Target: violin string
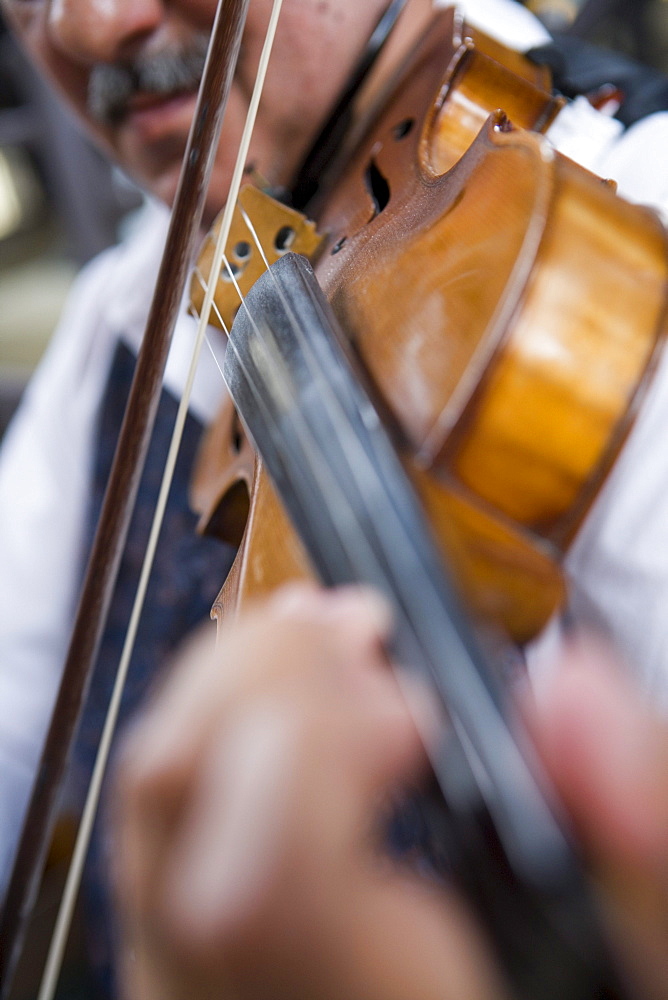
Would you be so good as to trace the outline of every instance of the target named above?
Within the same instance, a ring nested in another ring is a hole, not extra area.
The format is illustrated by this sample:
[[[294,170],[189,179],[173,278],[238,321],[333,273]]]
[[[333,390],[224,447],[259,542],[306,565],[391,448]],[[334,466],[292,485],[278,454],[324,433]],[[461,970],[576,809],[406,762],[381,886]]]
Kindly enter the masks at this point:
[[[347,470],[365,512],[360,515],[343,483],[336,476],[295,399],[290,373],[268,324],[258,322],[241,291],[233,269],[224,255],[224,264],[255,335],[265,353],[253,359],[264,368],[265,382],[257,381],[240,354],[234,338],[227,343],[245,377],[255,403],[268,423],[272,418],[264,388],[267,376],[272,379],[274,393],[292,417],[292,428],[322,497],[327,497],[328,512],[334,523],[337,539],[359,580],[384,580],[386,596],[391,599],[396,614],[413,623],[413,633],[420,645],[433,631],[433,622],[440,621],[439,648],[446,650],[454,663],[470,661],[469,652],[455,623],[444,611],[441,594],[418,559],[408,573],[397,552],[413,552],[402,518],[393,506],[384,508],[384,517],[390,520],[390,532],[398,546],[383,549],[386,569],[365,532],[365,523],[374,524],[373,496],[386,487],[380,472],[370,463],[356,429],[330,382],[322,376],[311,344],[268,260],[251,219],[240,205],[239,211],[269,274],[299,347],[301,356],[319,398],[325,399],[335,423],[337,439],[348,459]],[[489,787],[524,788],[533,799],[535,821],[548,814],[544,804],[533,796],[534,781],[503,717],[475,668],[459,676],[456,695],[451,687],[447,714],[441,705],[439,733],[446,732],[448,723],[453,727],[466,756]],[[422,741],[438,774],[439,746],[434,744],[434,718],[425,719],[423,704],[407,671],[394,665],[394,673]],[[523,838],[514,821],[508,824],[504,807],[493,809],[500,825],[510,835],[509,844],[520,844]],[[494,760],[478,754],[478,744],[470,735],[483,729],[494,746]],[[476,705],[476,723],[472,728],[468,707]],[[223,374],[213,348],[207,337],[217,367]],[[528,846],[525,841],[517,856],[522,857]],[[423,649],[429,663],[429,639]],[[198,269],[196,278],[203,286],[204,278]],[[226,328],[218,309],[214,306],[222,326]],[[422,582],[418,589],[413,584],[418,577]],[[407,574],[412,584],[404,585]]]
[[[314,471],[323,495],[336,496],[338,501],[332,505],[334,516],[339,520],[338,529],[343,540],[351,537],[350,525],[357,528],[352,507],[323,457],[311,432],[298,407],[291,410],[297,420],[300,443],[309,457],[310,466]],[[266,368],[283,400],[292,400],[291,381],[287,368],[273,341],[267,338],[268,327],[257,321],[240,289],[236,278],[230,268],[230,276],[240,298],[240,302],[258,339],[271,359],[271,363]],[[246,222],[289,317],[290,323],[304,351],[310,371],[312,383],[328,397],[330,405],[336,402],[330,386],[319,377],[313,365],[308,345],[301,335],[299,324],[281,289],[265,255],[252,223],[241,209]],[[270,415],[261,389],[246,365],[233,340],[228,340],[227,350],[232,350],[253,394],[255,401],[269,422]],[[356,542],[365,549],[370,560],[375,559],[366,539],[358,536]],[[340,413],[344,420],[348,419],[345,414]]]
[[[368,489],[369,483],[364,481],[364,475],[373,477],[376,487],[384,488],[378,473],[371,467],[351,420],[329,382],[320,378],[312,348],[268,260],[255,227],[243,206],[239,205],[240,214],[262,259],[300,348],[300,356],[309,372],[311,383],[317,385],[318,393],[322,398],[326,397],[330,412],[336,415],[338,437],[345,435],[345,454],[354,456],[349,464],[360,498],[365,505],[367,514],[372,522],[373,514],[365,500],[374,493]],[[367,570],[372,575],[385,575],[373,550],[369,545],[347,494],[331,474],[330,466],[315,440],[299,408],[295,406],[293,413],[299,423],[300,444],[308,456],[311,469],[318,480],[322,496],[338,495],[338,502],[331,505],[331,515],[338,520],[339,541],[353,564],[357,563],[361,552],[365,553]],[[273,343],[267,339],[268,327],[256,322],[242,293],[233,270],[225,258],[228,274],[257,337],[273,360],[273,365],[267,368],[276,386],[281,382],[281,395],[285,399],[290,397],[289,374]],[[233,340],[228,335],[227,350],[232,349],[257,402],[266,413],[261,391],[240,355]],[[411,617],[413,621],[428,620],[423,602],[411,600]],[[349,529],[351,524],[355,527],[354,536]],[[219,320],[226,331],[226,327],[218,313]],[[409,590],[407,597],[414,597],[413,592]],[[397,519],[397,531],[402,528]],[[204,282],[200,272],[199,279]]]
[[[439,624],[438,646],[454,664],[471,663],[471,653],[448,607],[449,602],[427,570],[394,503],[382,505],[388,533],[397,543],[390,547],[379,538],[387,569],[365,533],[365,523],[372,527],[376,520],[372,498],[388,491],[380,470],[370,461],[357,430],[330,381],[320,375],[320,363],[272,268],[267,269],[300,348],[300,357],[309,371],[309,384],[316,387],[316,398],[324,400],[336,429],[337,443],[346,457],[346,469],[365,513],[359,515],[343,480],[337,477],[292,393],[290,370],[268,325],[256,321],[241,294],[242,305],[267,355],[262,377],[270,376],[282,402],[291,403],[292,427],[335,526],[338,540],[359,580],[383,581],[397,620],[409,623],[428,664],[434,651],[434,622]],[[504,717],[477,668],[457,672],[456,684],[449,683],[447,716],[457,735],[466,757],[493,797],[487,801],[517,861],[532,857],[535,847],[506,805],[514,800],[510,790],[523,789],[524,804],[530,806],[534,825],[543,831],[543,845],[554,844],[551,814],[538,789],[529,766]],[[439,746],[435,744],[431,722],[424,717],[423,706],[403,664],[394,664],[394,674],[437,774]],[[261,381],[259,385],[231,339],[227,344],[234,352],[258,407],[268,414]],[[251,220],[241,208],[247,226],[260,252],[265,257]],[[474,734],[486,733],[486,747],[494,747],[493,756],[484,750]],[[408,572],[403,558],[415,555]],[[236,279],[230,270],[231,277],[240,295]],[[368,414],[377,421],[375,409]],[[256,354],[254,362],[263,364]],[[470,713],[475,705],[475,719]]]
[[[296,431],[302,448],[308,456],[309,465],[317,481],[321,496],[328,498],[328,509],[335,523],[339,542],[362,579],[388,579],[364,531],[357,514],[343,485],[334,475],[298,406],[291,411],[296,420]],[[356,460],[350,463],[360,496],[365,501],[372,492],[358,474],[364,469],[378,481],[378,475],[369,465],[352,422],[341,406],[330,384],[317,376],[311,349],[301,330],[300,325],[268,261],[251,220],[241,207],[244,220],[261,255],[294,331],[301,344],[312,381],[328,398],[328,404],[338,410],[339,430],[347,440],[342,449],[348,454],[357,450]],[[435,710],[428,719],[425,715],[423,700],[405,670],[400,669],[392,662],[393,672],[423,744],[428,754],[433,746],[433,724],[439,713]],[[283,360],[272,342],[266,338],[267,327],[257,322],[230,268],[230,276],[250,323],[272,360],[265,370],[271,373],[275,386],[281,382],[283,400],[291,399],[290,378]],[[233,340],[228,339],[227,350],[232,350],[250,388],[256,404],[269,421],[270,416],[262,389],[248,369]],[[424,608],[418,604],[412,610],[414,622],[424,617]],[[440,731],[445,732],[446,718],[442,714]],[[401,524],[397,524],[397,531],[401,531]],[[367,504],[367,515],[372,515]],[[458,719],[453,722],[459,728]]]
[[[225,383],[223,368],[208,332],[208,330],[205,335],[205,341],[222,382]],[[224,320],[217,303],[215,296],[212,302],[212,311],[215,315],[226,337],[226,343],[228,343],[230,332],[227,325]],[[202,290],[206,291],[206,282],[198,265],[196,265],[192,273],[199,283]],[[230,274],[233,274],[227,258],[224,254],[223,261]],[[245,300],[243,294],[237,286],[237,290],[242,302]]]
[[[320,378],[312,348],[295,313],[273,271],[269,266],[253,223],[245,211],[241,209],[242,215],[263,259],[282,305],[289,319],[291,327],[301,349],[301,357],[309,371],[312,382],[317,384],[319,393],[324,393],[331,412],[336,414],[338,431],[346,433],[346,454],[355,454],[351,464],[351,469],[358,477],[357,485],[362,499],[368,494],[360,477],[362,470],[368,470],[368,463],[363,449],[351,420],[329,382]],[[317,447],[307,423],[302,416],[301,411],[297,407],[296,414],[299,421],[303,444],[311,443],[308,449],[311,453],[314,469],[321,479],[325,476],[331,483],[328,464]],[[267,350],[275,351],[266,336],[266,328],[253,323],[256,334]],[[340,495],[341,503],[334,506],[336,510],[351,507],[346,492],[334,487]],[[282,363],[280,368],[286,388],[288,380],[287,370]],[[326,486],[321,482],[322,491],[330,488],[330,482]],[[247,304],[243,302],[246,312],[252,322]],[[349,547],[349,556],[356,546],[357,542]],[[342,540],[348,537],[341,531]],[[240,361],[239,354],[235,351],[236,359]]]
[[[302,354],[311,373],[311,377],[328,396],[330,406],[337,411],[339,427],[346,426],[350,449],[357,451],[357,461],[352,463],[353,470],[361,470],[365,465],[365,458],[353,426],[328,383],[318,379],[311,348],[303,334],[300,325],[275,276],[254,225],[242,205],[237,202],[237,207],[275,287],[302,350]],[[268,342],[261,326],[256,323],[238,283],[236,275],[225,253],[225,243],[219,239],[217,247],[221,249],[210,270],[210,275],[208,283],[198,266],[193,272],[205,294],[205,303],[210,300],[210,310],[214,312],[223,330],[228,337],[227,349],[232,348],[239,364],[244,365],[234,345],[229,339],[229,331],[221,315],[215,299],[216,278],[224,266],[258,338],[273,355],[276,363],[271,369],[277,382],[282,381],[284,399],[289,396],[289,378],[272,345]],[[340,493],[340,502],[334,506],[337,512],[347,511],[354,522],[353,510],[346,495],[340,491],[331,476],[329,468],[311,435],[305,422],[302,418],[300,422],[302,445],[309,454],[312,468],[317,471],[323,493],[327,490]],[[340,538],[345,539],[350,537],[349,527],[352,519],[346,518],[347,524],[340,522],[339,527]],[[206,332],[205,339],[217,367],[222,377],[222,370],[210,339]],[[361,536],[370,561],[378,567],[378,562],[359,529],[358,540]],[[360,545],[349,545],[349,554],[360,551]],[[364,484],[357,482],[361,497],[365,497]],[[245,369],[246,377],[252,382],[252,375]],[[261,394],[255,391],[256,400],[261,401]]]
[[[160,489],[126,637],[99,745],[73,852],[39,989],[37,1000],[53,1000],[56,989],[101,792],[128,671],[152,566],[190,402],[192,388],[211,309],[215,287],[211,276],[219,272],[244,171],[253,130],[280,15],[283,0],[274,0],[255,81],[212,263],[209,285],[200,317],[185,386],[179,406]]]
[[[337,524],[339,539],[351,562],[359,564],[361,552],[369,576],[384,576],[379,561],[363,531],[348,495],[334,475],[298,406],[292,409],[301,446],[309,457],[310,467],[318,482],[322,496],[336,497],[330,512]],[[311,384],[317,385],[318,396],[326,397],[330,412],[336,413],[338,435],[345,435],[344,452],[355,455],[350,465],[361,498],[364,502],[370,493],[361,473],[374,477],[376,486],[382,485],[376,472],[369,464],[351,420],[329,382],[320,378],[312,349],[290,304],[269,263],[254,225],[243,207],[239,206],[243,220],[262,258],[301,349],[301,356],[309,370]],[[292,396],[288,370],[273,341],[267,338],[268,327],[256,321],[240,289],[235,275],[228,264],[228,272],[256,336],[272,359],[272,365],[266,367],[276,385],[281,384],[281,395],[285,400]],[[233,350],[237,362],[242,369],[257,403],[267,415],[267,408],[260,388],[245,364],[233,340],[228,339],[227,348]],[[372,511],[367,507],[367,513],[372,517]]]
[[[368,574],[378,576],[383,574],[379,562],[361,527],[348,496],[334,476],[299,408],[295,407],[292,412],[297,421],[300,443],[309,458],[309,462],[323,496],[337,496],[337,502],[331,505],[333,518],[338,521],[337,529],[341,542],[351,561],[356,562],[363,551]],[[364,451],[351,421],[328,381],[320,378],[311,346],[304,335],[298,319],[270,265],[255,226],[243,207],[239,205],[240,214],[264,263],[301,349],[301,355],[309,372],[312,384],[317,385],[319,394],[326,397],[330,412],[336,412],[338,432],[345,435],[347,454],[355,454],[350,468],[357,477],[356,484],[362,499],[370,493],[360,475],[363,470],[373,475],[379,486],[377,474],[369,468]],[[272,359],[272,364],[266,367],[284,400],[291,399],[290,379],[287,369],[274,344],[267,336],[268,328],[256,320],[240,287],[235,274],[226,257],[224,259],[228,274],[256,336]],[[250,386],[257,404],[269,420],[269,414],[261,391],[239,352],[234,341],[228,337],[226,350],[231,349]],[[213,347],[209,345],[217,365],[222,374]],[[198,279],[203,286],[204,279],[198,268]],[[224,322],[215,306],[219,320],[227,332]]]
[[[349,464],[353,480],[371,522],[374,515],[366,500],[376,489],[384,487],[379,475],[369,463],[353,423],[328,380],[319,377],[316,360],[307,337],[269,262],[254,224],[245,209],[239,204],[239,212],[262,259],[300,348],[300,356],[309,370],[311,385],[317,385],[318,396],[326,399],[331,412],[336,414],[337,438],[346,440],[342,450],[353,457]],[[348,494],[337,480],[301,412],[298,406],[292,409],[300,444],[306,455],[323,497],[336,496],[337,501],[330,504],[330,513],[337,524],[339,541],[351,562],[373,579],[385,578],[386,574],[366,536]],[[269,327],[256,321],[240,288],[235,272],[224,256],[228,275],[257,338],[273,362],[265,367],[284,400],[291,400],[290,377],[288,371],[273,341],[268,339]],[[227,350],[231,349],[250,387],[258,407],[269,417],[263,394],[228,333]],[[424,600],[414,600],[414,592],[410,588],[407,593],[411,607],[409,617],[415,622],[428,622],[431,614],[440,613],[440,606],[434,606],[431,612],[426,611]],[[403,526],[394,511],[390,512],[394,518],[397,536]],[[223,329],[228,332],[214,299],[214,308]],[[200,285],[205,286],[204,278],[198,268],[196,272]],[[210,350],[222,376],[222,370],[209,341]],[[459,635],[453,634],[454,643],[460,644]],[[373,487],[369,489],[369,478],[374,478]],[[403,682],[404,674],[399,670],[399,679]]]
[[[356,538],[355,546],[351,543],[349,555],[355,547],[358,553],[362,547],[367,553],[368,564],[372,563],[378,568],[378,563],[365,537],[360,531],[347,497],[334,478],[298,408],[292,410],[299,423],[300,443],[308,455],[311,466],[317,477],[323,495],[338,495],[338,501],[334,506],[335,516],[339,517],[338,531],[346,546],[351,535],[350,526],[354,526]],[[329,384],[318,377],[310,346],[304,337],[297,318],[272,270],[256,229],[244,208],[238,204],[240,214],[263,261],[266,270],[269,274],[300,346],[312,379],[327,396],[329,404],[337,410],[340,421],[348,426],[349,436],[354,438],[353,449],[359,446],[353,427],[347,415],[340,405]],[[281,394],[284,399],[291,399],[290,381],[285,364],[265,332],[267,328],[256,320],[240,287],[236,276],[225,255],[222,256],[231,282],[236,290],[239,300],[258,339],[272,356],[272,365],[268,367],[275,385],[281,385]],[[261,391],[234,343],[228,336],[226,350],[232,350],[251,388],[257,404],[269,420],[269,413]],[[203,288],[206,282],[198,267],[195,274]],[[227,328],[213,300],[218,319],[227,333]],[[360,469],[364,456],[362,452],[355,464]],[[215,362],[222,375],[213,347],[209,344]],[[341,519],[340,515],[346,512],[349,516]]]
[[[227,340],[229,339],[229,329],[223,318],[216,300],[215,295],[212,301],[211,310],[216,317]],[[196,265],[193,271],[193,275],[198,281],[202,290],[206,293],[208,285],[198,265]],[[223,255],[223,262],[228,270],[231,271],[226,255]],[[211,346],[211,342],[207,331],[206,340]],[[220,366],[217,361],[217,365],[220,370]],[[243,294],[241,293],[243,300]]]

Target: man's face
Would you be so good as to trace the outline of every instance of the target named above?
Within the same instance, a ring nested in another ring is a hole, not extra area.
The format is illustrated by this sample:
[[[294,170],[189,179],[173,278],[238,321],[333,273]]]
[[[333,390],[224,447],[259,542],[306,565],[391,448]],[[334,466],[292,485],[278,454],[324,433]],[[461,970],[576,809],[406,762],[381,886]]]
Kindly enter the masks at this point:
[[[36,64],[54,80],[98,142],[142,185],[168,203],[173,200],[215,10],[215,0],[1,0],[3,9]],[[289,182],[342,86],[388,0],[284,0],[283,11],[250,156],[251,163],[273,184]],[[208,207],[209,214],[221,207],[225,195],[271,9],[271,0],[251,0],[246,30],[215,167]]]

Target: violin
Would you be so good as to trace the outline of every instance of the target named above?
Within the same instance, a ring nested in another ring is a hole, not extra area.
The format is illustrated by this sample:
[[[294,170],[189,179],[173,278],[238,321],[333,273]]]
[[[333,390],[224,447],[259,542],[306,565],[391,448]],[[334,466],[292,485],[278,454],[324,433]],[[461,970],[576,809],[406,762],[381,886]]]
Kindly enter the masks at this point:
[[[623,997],[626,992],[609,956],[572,844],[557,821],[507,699],[464,607],[520,644],[535,636],[564,598],[561,560],[626,437],[666,335],[666,235],[654,214],[618,200],[614,188],[557,154],[537,135],[513,126],[502,112],[490,114],[465,151],[449,145],[456,99],[449,103],[449,88],[459,76],[455,59],[444,76],[438,54],[465,35],[468,62],[476,46],[451,11],[438,15],[348,158],[348,167],[315,206],[316,225],[325,236],[314,252],[314,270],[273,241],[278,261],[250,289],[231,328],[224,369],[231,397],[204,447],[194,493],[203,528],[239,545],[237,559],[212,613],[219,619],[287,579],[314,574],[327,585],[363,581],[385,592],[395,612],[392,658],[419,676],[449,724],[443,742],[428,748],[440,797],[421,804],[425,852],[461,885],[490,934],[515,997]],[[251,255],[255,226],[236,230],[228,248],[236,286]],[[228,316],[229,280],[221,273],[218,317]],[[476,56],[487,70],[483,41]],[[297,243],[300,224],[289,220]]]
[[[565,598],[562,559],[628,433],[665,337],[666,236],[654,213],[620,200],[611,186],[551,150],[537,135],[559,111],[545,79],[529,61],[507,52],[464,24],[454,8],[437,13],[354,149],[346,153],[347,168],[315,206],[317,226],[326,236],[316,245],[312,219],[304,232],[293,215],[256,222],[264,246],[275,247],[277,234],[288,225],[295,236],[289,247],[312,257],[317,276],[405,462],[443,553],[474,612],[522,644],[536,635]],[[272,589],[284,580],[310,574],[308,559],[284,516],[230,401],[226,402],[203,447],[191,494],[201,528],[239,546],[236,563],[213,612],[220,619],[226,607]],[[217,281],[214,323],[231,325],[239,291],[247,292],[264,265],[240,214],[228,245],[228,260],[236,261],[234,285],[223,271]],[[491,115],[500,103],[514,104],[516,119]],[[213,253],[206,243],[197,270],[206,274]],[[195,280],[191,289],[195,309],[201,306],[201,288]],[[235,258],[235,246],[248,247],[243,262]],[[258,200],[253,218],[266,211]],[[387,288],[402,290],[388,299]]]
[[[619,449],[652,368],[664,332],[665,237],[653,215],[619,203],[610,187],[568,163],[523,129],[544,130],[560,109],[545,72],[472,30],[452,11],[439,13],[390,90],[381,94],[324,173],[313,200],[313,215],[323,238],[314,252],[315,272],[369,394],[360,405],[379,415],[430,520],[436,548],[455,567],[452,575],[477,614],[499,623],[519,642],[536,633],[564,596],[559,560]],[[239,553],[220,607],[238,606],[246,596],[313,569],[313,556],[293,532],[261,458],[252,452],[240,419],[229,406],[202,453],[232,455],[232,463],[207,463],[214,490],[199,477],[193,492],[207,528],[239,542]],[[190,228],[167,298],[178,301],[180,276],[196,233],[202,172],[181,186],[191,192],[188,211],[179,200],[173,229]],[[608,322],[614,330],[606,387],[593,376],[595,411],[587,429],[572,409],[574,399],[586,401],[593,388],[579,379],[607,337]],[[573,226],[579,241],[587,237],[596,291],[575,302],[563,295],[574,274],[581,285],[582,267],[572,265]],[[216,21],[226,24],[224,71],[218,67],[219,89],[241,36],[244,4],[229,1]],[[531,429],[540,395],[547,397],[539,426],[545,430],[545,453],[535,448],[537,434],[523,434],[511,448],[513,413],[521,430]],[[280,217],[273,244],[277,257],[301,246],[293,240],[297,220]],[[227,253],[239,272],[251,274],[252,240],[235,238]],[[32,892],[17,890],[10,896],[9,925],[22,921]],[[114,549],[123,528],[111,530],[106,516],[95,550]],[[95,631],[75,641],[69,661],[84,659],[83,648],[96,646]],[[576,348],[575,359],[550,378],[550,358]],[[212,100],[205,83],[192,135],[205,130],[204,109]],[[162,349],[147,347],[148,362],[138,367],[159,372]],[[86,680],[72,687],[67,674],[73,715]],[[388,301],[388,287],[408,290],[407,302]],[[105,604],[106,581],[84,605]],[[119,485],[114,480],[105,510],[118,501]],[[578,376],[574,396],[565,391],[574,371]],[[488,116],[503,105],[515,128],[502,116]],[[537,371],[545,377],[544,391],[532,383]],[[126,439],[142,438],[129,421]],[[149,426],[152,402],[141,406]],[[130,496],[135,472],[124,475]],[[582,338],[583,313],[591,339]],[[610,245],[621,255],[611,266]],[[566,421],[562,439],[552,431]],[[88,578],[96,577],[95,554]],[[416,340],[399,341],[409,331]]]

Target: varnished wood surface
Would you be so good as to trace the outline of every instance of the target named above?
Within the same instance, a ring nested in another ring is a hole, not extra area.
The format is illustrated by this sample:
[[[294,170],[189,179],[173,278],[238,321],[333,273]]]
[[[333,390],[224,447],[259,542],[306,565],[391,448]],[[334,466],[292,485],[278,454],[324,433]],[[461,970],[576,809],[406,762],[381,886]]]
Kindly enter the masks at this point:
[[[317,220],[327,239],[315,270],[370,380],[377,403],[473,609],[523,642],[537,633],[564,598],[561,559],[625,438],[665,337],[668,260],[665,231],[653,213],[621,201],[610,186],[557,153],[537,134],[559,111],[544,71],[469,29],[451,10],[438,14],[371,129],[364,135]],[[256,472],[248,522],[233,581],[244,598],[309,570],[296,539],[294,553],[285,552],[287,524],[263,472]],[[220,491],[206,502],[212,512],[226,505]],[[511,110],[512,123],[489,112],[498,106]],[[284,575],[261,562],[282,561]]]

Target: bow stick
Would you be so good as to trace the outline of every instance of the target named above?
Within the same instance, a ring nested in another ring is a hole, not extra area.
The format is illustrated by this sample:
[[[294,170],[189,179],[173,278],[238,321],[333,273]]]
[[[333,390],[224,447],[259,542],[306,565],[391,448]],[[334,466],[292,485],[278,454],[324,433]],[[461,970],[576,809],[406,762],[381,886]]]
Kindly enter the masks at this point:
[[[59,691],[28,808],[5,900],[0,928],[0,981],[3,998],[7,996],[27,923],[36,897],[55,820],[57,797],[104,628],[158,406],[164,370],[201,223],[206,192],[239,51],[249,0],[221,0],[217,11],[164,252],[113,465],[89,561]]]

